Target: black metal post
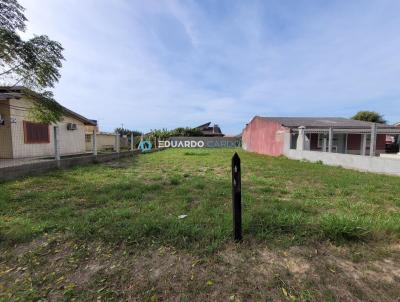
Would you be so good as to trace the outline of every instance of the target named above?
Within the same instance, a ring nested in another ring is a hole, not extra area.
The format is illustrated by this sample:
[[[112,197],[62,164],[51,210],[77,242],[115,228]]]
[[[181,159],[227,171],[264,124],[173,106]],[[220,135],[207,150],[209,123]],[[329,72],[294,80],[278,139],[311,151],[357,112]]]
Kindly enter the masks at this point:
[[[233,221],[234,241],[242,241],[242,225],[241,202],[241,177],[240,158],[236,152],[232,158],[232,195],[233,217]]]

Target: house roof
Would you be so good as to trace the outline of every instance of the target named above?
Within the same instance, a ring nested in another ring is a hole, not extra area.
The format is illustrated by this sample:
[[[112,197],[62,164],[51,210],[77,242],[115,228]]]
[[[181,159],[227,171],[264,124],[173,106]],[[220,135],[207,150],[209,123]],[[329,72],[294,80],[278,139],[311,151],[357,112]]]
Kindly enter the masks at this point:
[[[259,118],[280,123],[283,126],[290,128],[297,128],[301,126],[305,126],[307,128],[369,128],[375,123],[350,119],[338,117],[257,117]],[[377,128],[394,128],[394,126],[383,124],[377,124]]]
[[[17,99],[21,98],[24,94],[23,90],[26,90],[33,94],[35,94],[36,93],[22,86],[9,87],[7,86],[0,86],[0,100]],[[63,107],[64,114],[70,116],[79,120],[85,124],[85,125],[89,125],[96,126],[98,121],[89,119],[65,107],[61,105],[62,109]]]
[[[200,129],[207,128],[210,126],[211,122],[207,122],[207,123],[200,125],[194,128],[196,128]]]
[[[203,134],[203,135],[210,136],[224,136],[224,134],[222,132],[220,127],[216,124],[212,125],[214,126],[209,126],[211,125],[211,121],[206,123],[199,126],[195,127],[195,129],[199,129]]]
[[[85,124],[86,125],[97,126],[97,121],[95,120],[89,119],[67,108],[63,106],[62,105],[65,114],[73,117],[79,120]]]
[[[213,127],[209,127],[205,129],[201,129],[202,133],[205,135],[223,135],[221,129],[218,125],[214,125]]]
[[[227,138],[240,138],[242,137],[242,133],[238,134],[225,134],[224,137]]]
[[[0,92],[0,100],[8,100],[14,98],[18,98],[21,97],[17,94],[19,93],[6,93]]]

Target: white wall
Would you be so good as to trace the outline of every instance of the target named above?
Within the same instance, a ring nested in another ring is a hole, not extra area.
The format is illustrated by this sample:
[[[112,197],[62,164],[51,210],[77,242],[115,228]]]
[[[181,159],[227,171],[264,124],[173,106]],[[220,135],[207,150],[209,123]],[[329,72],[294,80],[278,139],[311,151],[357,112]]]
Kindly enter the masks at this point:
[[[0,125],[0,158],[12,158],[12,144],[11,133],[10,112],[9,101],[7,100],[0,100],[0,114],[5,121],[5,125]]]
[[[23,121],[29,121],[29,109],[34,105],[29,99],[23,98],[18,100],[14,99],[10,100],[10,105],[12,105],[10,112],[11,118],[14,118],[15,122],[11,124],[12,144],[13,158],[43,157],[50,156],[54,156],[54,136],[53,129],[54,125],[49,125],[50,141],[49,143],[32,144],[26,144],[24,138],[24,130]],[[64,116],[62,121],[58,122],[60,137],[60,149],[61,155],[66,154],[82,153],[85,152],[85,128],[83,123],[76,119],[68,116]],[[77,124],[77,130],[67,130],[67,123],[73,123]]]
[[[375,157],[356,155],[333,153],[314,151],[301,151],[290,149],[285,149],[285,155],[289,158],[299,160],[308,160],[312,162],[321,161],[325,164],[335,166],[340,166],[347,168],[363,171],[388,174],[400,176],[400,159]]]
[[[96,135],[96,139],[97,145],[98,150],[103,150],[112,146],[113,146],[114,151],[116,148],[116,136],[115,134],[107,133],[99,133]]]
[[[59,137],[60,145],[60,149],[61,155],[66,154],[84,153],[86,151],[85,140],[85,127],[83,123],[73,118],[69,117],[63,117],[63,120],[57,124],[59,127],[60,139]],[[73,123],[77,125],[77,130],[67,130],[67,123]]]

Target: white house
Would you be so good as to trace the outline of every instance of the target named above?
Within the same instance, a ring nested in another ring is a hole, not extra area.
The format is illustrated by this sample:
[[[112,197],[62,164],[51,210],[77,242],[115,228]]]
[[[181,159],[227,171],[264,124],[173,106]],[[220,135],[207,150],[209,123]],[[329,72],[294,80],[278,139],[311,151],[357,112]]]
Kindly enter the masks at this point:
[[[60,154],[64,155],[84,153],[86,151],[85,142],[85,125],[96,126],[96,121],[88,119],[64,107],[64,114],[61,121],[51,125],[39,123],[32,121],[29,116],[30,110],[38,100],[32,98],[24,93],[24,87],[0,87],[0,158],[5,158],[9,159],[18,158],[47,157],[55,155],[54,144],[54,126],[58,126]]]

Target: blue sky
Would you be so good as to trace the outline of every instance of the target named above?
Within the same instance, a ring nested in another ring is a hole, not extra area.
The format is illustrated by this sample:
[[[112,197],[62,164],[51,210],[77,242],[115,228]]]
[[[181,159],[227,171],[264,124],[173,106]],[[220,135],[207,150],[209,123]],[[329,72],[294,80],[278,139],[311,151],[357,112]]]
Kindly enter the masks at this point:
[[[124,123],[125,127],[144,131],[162,127],[195,126],[209,121],[218,123],[224,132],[230,134],[240,133],[245,124],[255,115],[268,116],[338,116],[349,117],[359,110],[374,110],[382,113],[391,123],[400,120],[400,20],[400,0],[326,1],[298,0],[252,1],[200,1],[149,0],[143,1],[121,0],[20,0],[29,19],[27,37],[33,33],[46,34],[64,44],[66,60],[62,70],[62,77],[55,89],[57,99],[64,105],[90,118],[97,119],[102,130],[110,131]]]

